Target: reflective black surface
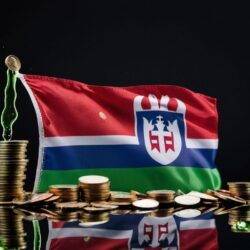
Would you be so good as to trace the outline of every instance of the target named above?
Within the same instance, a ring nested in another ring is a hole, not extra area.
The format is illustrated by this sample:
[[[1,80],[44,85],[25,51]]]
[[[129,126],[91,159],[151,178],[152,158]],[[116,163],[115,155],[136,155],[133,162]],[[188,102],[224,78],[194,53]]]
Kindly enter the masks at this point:
[[[76,211],[61,211],[57,217],[55,211],[44,209],[35,212],[21,208],[11,208],[1,207],[1,227],[0,231],[1,247],[7,246],[10,248],[0,248],[1,249],[52,249],[65,250],[72,249],[76,250],[81,249],[110,249],[120,250],[127,249],[191,249],[207,250],[220,249],[250,249],[250,238],[249,215],[250,211],[249,206],[239,209],[230,210],[207,207],[183,209],[171,207],[150,211],[129,210],[125,209],[99,213],[87,213],[82,210]]]

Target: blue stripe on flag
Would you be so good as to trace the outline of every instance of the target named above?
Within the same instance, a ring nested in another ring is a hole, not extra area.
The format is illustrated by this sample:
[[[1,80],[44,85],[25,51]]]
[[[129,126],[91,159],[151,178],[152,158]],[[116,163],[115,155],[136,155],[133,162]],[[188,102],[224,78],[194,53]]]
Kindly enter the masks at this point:
[[[43,170],[64,170],[83,169],[106,168],[133,168],[161,166],[161,164],[153,160],[146,152],[136,145],[112,145],[98,146],[75,146],[53,147],[44,148],[44,159]],[[213,149],[191,149],[183,148],[178,158],[170,164],[172,166],[206,168],[215,168],[214,162],[217,150]]]

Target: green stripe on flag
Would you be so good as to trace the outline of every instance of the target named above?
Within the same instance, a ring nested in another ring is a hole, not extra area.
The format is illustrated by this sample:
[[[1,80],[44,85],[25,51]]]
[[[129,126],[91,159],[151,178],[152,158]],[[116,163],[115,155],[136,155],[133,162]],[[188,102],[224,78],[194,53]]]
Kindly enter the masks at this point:
[[[183,167],[161,166],[159,167],[135,168],[114,168],[110,169],[106,168],[73,170],[43,170],[38,191],[43,192],[48,190],[49,185],[56,184],[78,184],[78,177],[85,175],[100,175],[109,177],[111,182],[111,190],[125,191],[136,190],[142,192],[155,189],[170,189],[175,190],[180,189],[185,192],[192,190],[200,191],[202,192],[208,189],[219,189],[221,186],[221,181],[218,169]]]

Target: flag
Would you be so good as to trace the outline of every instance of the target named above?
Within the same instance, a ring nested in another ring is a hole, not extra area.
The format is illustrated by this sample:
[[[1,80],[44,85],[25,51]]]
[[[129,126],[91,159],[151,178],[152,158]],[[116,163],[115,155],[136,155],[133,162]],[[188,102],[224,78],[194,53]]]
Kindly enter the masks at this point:
[[[218,141],[216,99],[173,85],[152,85],[121,87],[107,87],[90,85],[74,81],[43,76],[25,75],[18,75],[28,91],[36,111],[38,123],[40,148],[35,185],[35,190],[46,191],[51,184],[69,184],[78,183],[78,177],[85,175],[102,175],[111,178],[111,189],[127,191],[133,189],[142,192],[153,189],[180,189],[184,191],[194,190],[203,191],[208,188],[215,189],[220,188],[221,180],[214,161],[217,153]]]
[[[136,250],[192,250],[196,249],[203,250],[218,250],[218,242],[217,231],[212,213],[208,213],[192,218],[183,218],[173,215],[164,217],[160,217],[138,214],[114,215],[110,215],[110,220],[104,224],[88,227],[81,227],[80,221],[68,222],[53,222],[49,221],[49,229],[48,238],[46,246],[46,250],[54,250],[83,249],[90,250],[95,249],[110,250],[116,249],[123,250],[129,249]]]

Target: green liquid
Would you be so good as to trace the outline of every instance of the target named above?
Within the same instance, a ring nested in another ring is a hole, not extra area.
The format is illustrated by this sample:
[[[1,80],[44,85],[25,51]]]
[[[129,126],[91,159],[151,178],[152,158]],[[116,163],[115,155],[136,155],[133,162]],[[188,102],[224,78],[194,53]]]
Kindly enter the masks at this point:
[[[8,69],[7,72],[7,83],[5,89],[4,104],[4,108],[1,115],[1,123],[3,128],[3,132],[2,136],[4,140],[11,140],[13,132],[13,125],[17,119],[18,117],[18,113],[16,107],[16,100],[17,96],[16,89],[16,82],[17,78],[16,77],[15,72],[12,71]]]

